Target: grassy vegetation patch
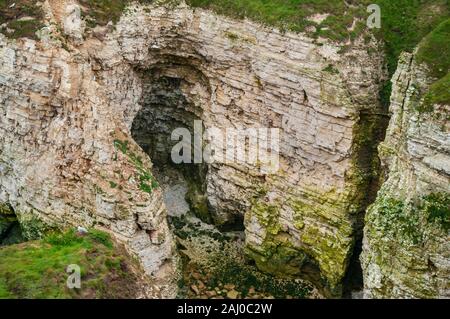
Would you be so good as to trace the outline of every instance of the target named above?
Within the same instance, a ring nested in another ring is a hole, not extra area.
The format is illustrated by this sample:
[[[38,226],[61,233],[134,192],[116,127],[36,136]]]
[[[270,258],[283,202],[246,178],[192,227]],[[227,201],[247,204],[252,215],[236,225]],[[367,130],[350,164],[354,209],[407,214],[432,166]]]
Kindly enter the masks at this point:
[[[447,75],[450,69],[450,19],[443,22],[435,29],[424,38],[417,53],[417,61],[420,63],[426,63],[430,70],[430,75],[435,78],[438,79],[442,78]]]
[[[429,88],[425,95],[423,102],[417,107],[417,111],[422,112],[433,112],[435,104],[446,105],[450,105],[450,31],[450,18],[441,23],[430,33],[424,38],[419,47],[416,58],[418,63],[426,64],[429,69],[429,75],[431,78],[438,79]]]
[[[438,223],[442,229],[447,233],[450,229],[450,194],[446,193],[434,193],[424,197],[421,209],[425,211],[427,215],[428,222]]]
[[[433,105],[439,104],[442,105],[450,105],[450,72],[446,76],[432,84],[429,89],[425,96],[423,103],[419,105],[417,110],[420,112],[430,112],[434,111]]]
[[[427,240],[432,239],[434,235],[430,237],[429,232],[433,233],[436,231],[448,232],[450,228],[450,195],[447,193],[432,193],[417,200],[417,202],[405,202],[394,198],[382,196],[378,198],[374,205],[371,209],[375,209],[375,214],[369,214],[369,222],[373,223],[374,229],[382,230],[380,233],[384,234],[387,238],[393,238],[405,244],[421,245]]]
[[[85,19],[89,27],[94,27],[97,25],[105,25],[111,21],[115,24],[119,19],[130,0],[79,0],[79,2],[82,7],[82,15]]]
[[[43,21],[43,10],[37,5],[37,1],[25,0],[0,0],[0,25],[6,24],[4,28],[0,30],[5,35],[10,38],[16,39],[24,37],[35,39],[37,39],[35,33],[44,26]]]
[[[384,40],[387,54],[389,72],[391,75],[395,72],[400,53],[404,51],[411,52],[426,35],[434,29],[437,25],[448,17],[450,13],[450,7],[447,0],[398,0],[394,1],[388,0],[378,0],[373,2],[380,5],[382,20],[382,27],[380,31],[380,37]]]
[[[0,298],[133,298],[138,290],[137,277],[130,270],[132,266],[132,260],[121,247],[114,245],[112,240],[108,234],[95,230],[90,230],[88,234],[81,235],[72,230],[64,233],[56,233],[48,235],[42,240],[4,247],[0,249]],[[66,272],[68,266],[74,264],[80,266],[81,272],[81,289],[69,289],[66,284],[69,273]]]
[[[340,41],[342,40],[355,38],[362,29],[366,17],[365,10],[370,1],[364,0],[358,1],[358,3],[350,5],[343,1],[317,0],[205,0],[187,0],[188,4],[194,7],[200,7],[210,9],[220,14],[231,16],[237,18],[249,18],[255,21],[268,25],[277,27],[282,30],[299,31],[305,31],[307,27],[314,27],[312,34],[316,37],[320,36]],[[330,14],[319,23],[307,18],[317,13],[322,14]],[[352,25],[355,21],[356,25]]]

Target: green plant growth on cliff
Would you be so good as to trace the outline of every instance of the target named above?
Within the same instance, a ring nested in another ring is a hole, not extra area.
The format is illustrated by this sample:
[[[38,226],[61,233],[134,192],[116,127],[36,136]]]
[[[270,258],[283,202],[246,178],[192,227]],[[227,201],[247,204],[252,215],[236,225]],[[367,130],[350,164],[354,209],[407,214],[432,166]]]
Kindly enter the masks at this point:
[[[266,25],[278,27],[282,30],[287,30],[299,32],[304,31],[309,27],[313,27],[316,29],[311,33],[315,37],[325,37],[333,40],[342,41],[348,39],[354,39],[364,28],[366,16],[368,16],[365,11],[370,1],[362,0],[355,5],[347,5],[344,1],[316,0],[269,0],[187,0],[188,4],[194,7],[198,7],[210,9],[220,14],[238,18],[249,18],[253,20]],[[318,23],[306,18],[318,13],[327,14],[322,22]],[[359,19],[353,29],[351,28],[355,18]]]
[[[139,189],[147,193],[151,194],[159,185],[152,173],[147,169],[143,163],[142,158],[139,156],[129,148],[129,141],[123,141],[116,139],[114,143],[115,148],[125,155],[134,166],[138,173],[137,178],[139,182]]]
[[[278,206],[274,204],[268,204],[260,200],[255,199],[252,205],[251,211],[247,214],[246,218],[256,217],[259,223],[265,229],[265,235],[262,243],[259,247],[246,246],[246,254],[255,261],[259,269],[267,273],[282,276],[295,276],[300,274],[302,266],[310,259],[307,255],[300,250],[295,248],[290,241],[290,236],[282,231],[279,221],[280,215]]]
[[[443,104],[450,105],[450,39],[450,18],[443,22],[435,29],[422,41],[418,50],[416,58],[417,62],[426,64],[430,71],[429,77],[436,79],[438,80],[433,83],[425,94],[424,101],[418,108],[418,112],[431,112],[434,110],[433,105],[438,104]]]
[[[432,223],[436,223],[447,233],[450,229],[450,193],[434,193],[428,195],[424,197],[422,202],[421,209],[426,212],[428,222]]]
[[[94,27],[97,25],[106,25],[109,21],[116,23],[119,19],[130,0],[79,0],[79,2],[82,7],[82,15],[85,19],[89,27]]]
[[[46,234],[50,232],[55,231],[55,227],[49,225],[45,223],[34,215],[26,216],[19,219],[23,237],[29,240],[35,240],[43,238]]]
[[[114,245],[108,234],[95,230],[91,230],[85,235],[80,235],[73,230],[66,232],[47,235],[43,240],[8,246],[0,248],[0,298],[133,298],[138,288],[135,276],[129,271],[132,261],[123,248]],[[68,266],[74,264],[80,266],[81,272],[81,289],[69,289],[66,284],[69,273],[66,272]]]
[[[431,112],[434,110],[433,105],[439,104],[446,105],[450,105],[450,73],[449,73],[441,79],[437,81],[431,85],[428,91],[425,95],[423,103],[419,106],[418,111],[421,112]]]
[[[37,4],[37,1],[23,0],[0,0],[0,25],[5,24],[5,28],[0,29],[0,31],[8,37],[14,39],[25,37],[29,38],[36,39],[36,31],[43,27],[42,18],[43,20],[43,12]]]
[[[417,203],[410,202],[406,203],[397,199],[380,195],[370,210],[366,222],[373,226],[368,229],[380,230],[386,239],[393,238],[407,245],[422,245],[427,238],[432,240],[433,236],[430,237],[426,234],[433,231],[433,225],[438,225],[438,228],[445,232],[449,231],[450,225],[450,195],[447,193],[433,193],[419,199]]]
[[[430,71],[430,76],[436,79],[440,79],[447,75],[450,69],[450,19],[448,19],[443,22],[435,29],[425,37],[423,41],[422,41],[418,50],[416,59],[418,63],[426,63]]]
[[[12,209],[9,205],[4,203],[0,203],[0,215],[13,215],[14,213]]]
[[[377,113],[382,111],[374,108],[371,113],[361,112],[358,123],[354,126],[353,131],[354,140],[352,147],[352,155],[353,169],[346,174],[346,179],[349,185],[353,185],[354,190],[349,193],[349,200],[352,204],[353,213],[358,213],[362,216],[361,212],[365,211],[368,205],[374,201],[380,182],[379,169],[380,163],[378,155],[378,145],[384,138],[389,119],[381,114]]]
[[[208,223],[212,223],[213,221],[209,212],[208,205],[207,197],[204,193],[200,184],[195,181],[188,181],[188,190],[186,194],[185,198],[194,214],[204,222]]]
[[[383,233],[390,238],[394,237],[404,242],[408,242],[415,245],[419,244],[423,240],[423,235],[420,230],[420,216],[412,209],[410,205],[407,205],[402,201],[393,198],[385,197],[381,197],[376,204],[376,210],[378,217],[376,217],[377,221],[377,226],[382,228],[384,231]]]

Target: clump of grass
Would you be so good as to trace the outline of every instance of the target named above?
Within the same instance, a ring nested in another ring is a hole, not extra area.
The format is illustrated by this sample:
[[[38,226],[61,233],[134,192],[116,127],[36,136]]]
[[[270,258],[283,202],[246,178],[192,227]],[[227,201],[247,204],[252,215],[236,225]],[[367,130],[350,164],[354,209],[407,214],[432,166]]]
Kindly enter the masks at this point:
[[[46,236],[43,240],[44,243],[47,243],[54,246],[69,246],[81,243],[85,240],[82,236],[78,236],[74,230],[71,230],[64,233],[51,233]]]
[[[334,68],[332,64],[330,64],[325,68],[324,67],[323,71],[333,74],[339,74],[339,71],[335,68]]]
[[[88,234],[81,235],[72,230],[62,233],[53,233],[46,236],[43,240],[27,242],[22,244],[7,246],[0,249],[0,298],[133,298],[138,290],[137,277],[129,271],[133,261],[126,253],[124,249],[114,245],[109,235],[97,230],[90,230]],[[81,289],[69,289],[66,284],[67,279],[69,275],[66,271],[67,267],[73,264],[80,266],[81,272]]]
[[[425,96],[424,101],[419,107],[418,110],[420,112],[431,112],[434,110],[433,105],[439,104],[444,105],[450,105],[450,72],[446,76],[432,84],[429,89]]]
[[[443,78],[449,72],[450,66],[450,19],[443,22],[429,34],[423,40],[417,53],[417,62],[427,64],[430,70],[430,75],[437,79]]]
[[[127,0],[80,0],[79,2],[82,7],[82,15],[85,19],[89,27],[94,27],[97,25],[105,25],[111,21],[115,24],[119,19],[127,5],[131,1]]]
[[[13,32],[1,31],[8,37],[14,39],[25,37],[35,39],[37,39],[35,32],[44,26],[43,21],[43,10],[37,5],[36,1],[26,0],[0,0],[0,24],[6,24],[6,28],[11,30]]]
[[[450,229],[450,194],[446,193],[433,193],[424,197],[421,209],[427,212],[428,217],[428,222],[438,223],[445,232],[448,232]]]

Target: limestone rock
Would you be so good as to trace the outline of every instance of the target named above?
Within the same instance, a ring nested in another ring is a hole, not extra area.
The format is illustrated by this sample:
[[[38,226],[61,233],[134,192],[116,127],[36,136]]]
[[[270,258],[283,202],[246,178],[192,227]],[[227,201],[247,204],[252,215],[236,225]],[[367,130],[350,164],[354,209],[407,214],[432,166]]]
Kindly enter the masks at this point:
[[[66,6],[66,14],[64,18],[63,25],[64,33],[74,39],[79,41],[83,39],[84,27],[84,22],[81,18],[81,10],[79,5],[75,4],[70,4]]]
[[[432,111],[421,111],[420,105],[423,101],[423,92],[427,92],[430,83],[425,66],[417,64],[413,55],[404,53],[400,60],[398,68],[393,78],[393,89],[390,109],[392,116],[385,141],[380,146],[380,154],[386,173],[386,179],[375,202],[368,210],[364,234],[363,252],[361,258],[364,275],[365,298],[450,298],[450,240],[448,226],[450,199],[450,171],[448,167],[450,160],[449,106],[434,105]]]

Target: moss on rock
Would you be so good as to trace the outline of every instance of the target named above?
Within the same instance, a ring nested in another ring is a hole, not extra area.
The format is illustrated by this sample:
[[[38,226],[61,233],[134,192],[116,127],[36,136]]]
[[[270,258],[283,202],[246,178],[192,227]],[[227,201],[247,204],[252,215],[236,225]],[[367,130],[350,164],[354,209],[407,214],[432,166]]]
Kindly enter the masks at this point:
[[[14,213],[12,209],[8,204],[4,203],[0,203],[0,215],[14,215]]]
[[[57,228],[44,222],[39,218],[31,213],[24,214],[19,212],[18,217],[23,237],[29,240],[36,240],[41,239],[48,233],[53,231]]]
[[[300,250],[294,247],[290,241],[290,235],[282,232],[279,220],[279,206],[275,204],[269,204],[261,200],[255,200],[246,218],[248,220],[254,217],[258,220],[260,226],[264,228],[265,235],[262,244],[258,246],[248,244],[246,248],[247,253],[256,263],[259,269],[265,272],[281,276],[291,276],[300,274],[302,266],[308,257]]]
[[[361,259],[365,275],[365,284],[373,297],[381,297],[438,298],[441,289],[445,289],[445,283],[435,276],[437,269],[435,263],[439,256],[448,254],[448,246],[449,208],[450,198],[448,193],[432,193],[419,198],[411,198],[393,197],[388,190],[382,188],[376,201],[369,209],[366,217],[365,240],[370,249],[364,249]],[[447,270],[441,268],[443,273],[439,275],[446,279]]]

